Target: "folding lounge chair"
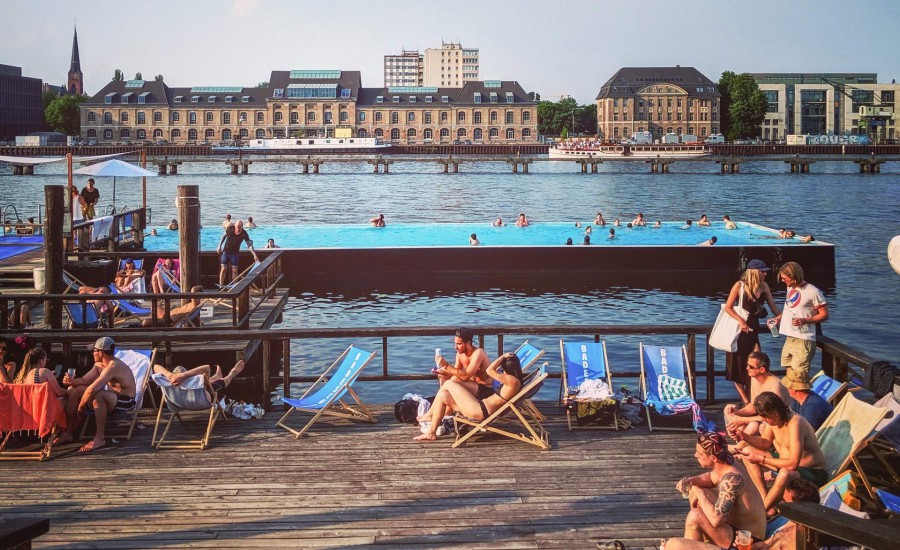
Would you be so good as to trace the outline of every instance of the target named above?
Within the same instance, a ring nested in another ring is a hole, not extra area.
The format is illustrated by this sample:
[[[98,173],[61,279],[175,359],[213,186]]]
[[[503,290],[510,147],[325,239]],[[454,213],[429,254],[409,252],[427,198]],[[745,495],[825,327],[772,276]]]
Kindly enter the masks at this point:
[[[894,518],[900,517],[900,496],[881,488],[876,488],[875,491],[878,498],[882,504],[885,512]]]
[[[564,406],[564,399],[574,400],[578,402],[590,402],[596,400],[588,399],[580,399],[573,397],[579,393],[579,389],[585,381],[598,380],[606,384],[610,392],[613,392],[611,372],[609,368],[605,342],[565,342],[560,339],[560,347],[562,363],[562,382],[560,388],[560,404]],[[612,416],[612,422],[607,425],[597,425],[581,426],[577,425],[577,409],[576,413],[576,425],[573,426],[571,406],[566,406],[568,429],[579,428],[619,429],[618,416],[614,409]]]
[[[79,302],[62,302],[70,319],[70,328],[79,329],[95,329],[100,327],[100,317],[95,305],[87,301]]]
[[[811,390],[831,404],[834,405],[836,398],[842,395],[848,384],[845,382],[841,383],[825,374],[824,371],[819,371],[811,380]]]
[[[881,472],[876,473],[861,469],[859,473],[868,488],[877,485],[887,485],[900,488],[900,476],[887,457],[900,453],[900,404],[894,399],[892,394],[887,394],[874,404],[874,406],[886,408],[889,412],[875,428],[874,432],[865,446],[866,450],[878,461],[887,477],[885,478],[880,477]]]
[[[180,282],[180,260],[176,258],[173,258],[173,269],[170,271],[163,267],[164,258],[159,258],[154,267],[153,273],[160,272],[164,282],[168,288],[167,291],[178,293],[181,293]]]
[[[115,305],[115,313],[122,314],[125,318],[132,317],[138,318],[146,316],[150,314],[152,310],[149,308],[145,308],[134,302],[124,297],[127,295],[123,293],[112,283],[109,288],[112,295],[118,295],[120,299],[110,300],[117,305]]]
[[[864,403],[848,392],[838,404],[816,433],[819,444],[826,461],[826,470],[832,479],[853,463],[858,473],[863,472],[857,456],[870,440],[878,435],[877,426],[888,413],[888,409]],[[865,477],[861,476],[868,492],[874,495],[873,489]]]
[[[545,351],[532,345],[527,339],[514,352],[518,358],[523,372],[525,374],[529,373],[534,366],[543,355]],[[522,401],[521,408],[527,411],[539,421],[543,421],[545,418],[536,407],[530,398],[527,398]],[[494,387],[499,388],[499,382],[494,381]]]
[[[66,423],[65,410],[46,384],[0,384],[0,434],[4,434],[0,440],[0,461],[11,460],[44,460],[50,457],[52,449],[52,443],[60,426],[64,427]],[[6,448],[13,434],[22,431],[36,431],[41,440],[38,444],[12,450]]]
[[[260,262],[255,262],[239,274],[227,284],[217,289],[222,292],[232,292],[254,268],[258,266]],[[233,309],[233,304],[231,300],[226,298],[217,298],[209,301],[215,305],[221,305]]]
[[[280,398],[291,409],[275,424],[294,434],[297,439],[304,435],[322,415],[326,415],[357,420],[366,420],[375,424],[376,419],[361,401],[356,393],[351,387],[365,366],[374,357],[374,352],[368,352],[350,345],[339,357],[300,398]],[[284,422],[295,412],[304,412],[312,414],[312,418],[299,431],[289,426]],[[345,403],[343,398],[348,393],[355,401],[359,409]]]
[[[653,431],[651,416],[651,406],[658,415],[669,416],[681,413],[689,413],[693,421],[693,411],[697,406],[692,381],[689,375],[689,364],[685,346],[671,346],[667,347],[647,345],[640,343],[641,361],[641,398],[645,407],[649,430]],[[691,427],[669,427],[657,426],[658,430],[686,431],[696,431],[692,423]]]
[[[141,350],[117,349],[114,356],[121,360],[130,367],[135,378],[136,388],[135,404],[134,408],[123,413],[110,413],[107,417],[107,434],[112,423],[117,423],[121,417],[122,428],[127,430],[122,437],[127,440],[131,439],[137,420],[138,415],[143,406],[144,395],[149,394],[153,408],[157,408],[152,392],[147,392],[150,373],[155,360],[156,350]],[[89,412],[80,437],[85,439],[90,419],[95,416]]]
[[[166,378],[158,373],[151,376],[162,391],[162,400],[157,416],[153,434],[151,444],[157,450],[161,448],[194,449],[202,450],[208,446],[212,431],[219,414],[226,420],[224,412],[219,406],[217,392],[211,387],[208,375],[196,376],[183,381],[178,385],[171,385]],[[187,413],[191,412],[204,413],[208,412],[205,433],[201,439],[192,440],[166,441],[173,420],[176,416],[180,419]],[[163,421],[164,409],[168,410],[169,414],[162,432],[157,439],[160,425]]]
[[[545,365],[527,375],[519,392],[507,402],[486,418],[480,421],[475,421],[458,415],[453,418],[456,428],[457,438],[451,447],[456,448],[464,444],[470,439],[480,434],[489,433],[496,434],[528,444],[533,445],[543,450],[550,449],[549,434],[535,417],[519,407],[523,401],[533,396],[540,388],[548,375]],[[515,433],[505,426],[501,428],[494,425],[501,418],[512,421],[522,431]],[[461,424],[471,428],[463,434],[460,429]]]

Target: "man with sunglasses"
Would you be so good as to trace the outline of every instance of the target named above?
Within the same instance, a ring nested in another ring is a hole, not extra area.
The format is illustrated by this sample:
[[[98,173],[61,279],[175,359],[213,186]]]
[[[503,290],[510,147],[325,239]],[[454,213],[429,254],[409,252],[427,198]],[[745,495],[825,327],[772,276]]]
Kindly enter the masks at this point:
[[[102,337],[95,342],[92,349],[94,367],[82,377],[71,378],[67,373],[62,380],[64,384],[69,385],[66,409],[67,417],[67,428],[54,443],[65,443],[73,440],[73,433],[80,425],[86,411],[94,411],[97,429],[93,440],[80,448],[80,452],[87,452],[99,449],[105,445],[105,422],[109,414],[131,410],[136,406],[136,384],[133,373],[129,366],[115,356],[115,343],[112,338]]]
[[[748,355],[747,368],[750,379],[750,401],[739,408],[737,405],[729,404],[724,408],[726,427],[729,435],[734,438],[734,432],[739,430],[747,434],[758,434],[760,430],[761,419],[754,408],[753,403],[757,396],[764,392],[771,392],[775,393],[788,403],[793,402],[787,390],[778,377],[770,373],[770,360],[767,354],[760,352],[752,352]]]
[[[828,481],[825,458],[812,427],[802,416],[793,412],[778,395],[771,392],[764,392],[755,399],[753,404],[757,412],[766,422],[759,436],[747,435],[742,432],[736,433],[738,442],[735,448],[744,462],[753,482],[764,499],[765,509],[770,510],[782,500],[785,488],[790,480],[800,478],[808,480],[820,487]],[[776,470],[777,474],[771,488],[766,488],[764,473],[765,469]]]
[[[699,435],[694,455],[700,466],[711,471],[701,475],[682,478],[675,487],[688,498],[691,509],[685,521],[685,538],[696,541],[708,540],[722,548],[735,548],[735,534],[739,530],[748,530],[757,542],[765,537],[766,516],[762,498],[750,483],[747,471],[735,458],[729,450],[724,436],[716,431]]]

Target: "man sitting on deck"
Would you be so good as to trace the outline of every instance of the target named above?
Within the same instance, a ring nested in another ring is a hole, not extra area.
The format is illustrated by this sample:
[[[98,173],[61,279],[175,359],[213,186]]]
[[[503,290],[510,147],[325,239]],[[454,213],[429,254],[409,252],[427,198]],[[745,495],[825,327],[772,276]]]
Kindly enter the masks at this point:
[[[770,372],[770,360],[767,354],[760,352],[752,352],[748,355],[747,368],[750,379],[750,402],[740,408],[732,404],[726,405],[724,412],[727,429],[730,436],[734,438],[734,431],[741,430],[748,434],[758,434],[760,430],[761,417],[757,414],[752,402],[763,392],[772,392],[782,397],[786,402],[790,402],[790,397],[787,390],[781,383],[778,378]]]
[[[80,424],[86,411],[94,411],[97,429],[95,436],[90,442],[80,448],[80,452],[86,452],[98,449],[105,445],[105,424],[108,413],[132,410],[136,405],[136,383],[131,368],[115,356],[115,341],[110,337],[101,337],[94,344],[92,350],[95,363],[92,369],[82,377],[71,378],[67,373],[62,382],[68,386],[66,407],[67,419],[67,428],[54,443],[65,443],[73,440],[73,432]]]
[[[691,509],[685,521],[685,538],[697,541],[708,540],[722,548],[733,548],[735,535],[738,530],[748,530],[756,541],[765,537],[766,517],[762,498],[748,481],[748,473],[729,451],[725,438],[720,433],[712,432],[699,435],[694,455],[701,467],[711,470],[705,474],[681,479],[675,486],[683,495],[687,494]]]
[[[449,379],[458,382],[479,399],[483,399],[494,394],[491,379],[486,375],[486,370],[490,363],[484,349],[474,346],[472,330],[465,328],[459,328],[455,333],[454,344],[457,353],[454,365],[450,365],[441,355],[436,358],[437,367],[436,372],[441,385]]]
[[[739,443],[735,446],[760,494],[764,497],[765,510],[771,509],[781,501],[786,485],[791,479],[802,478],[811,481],[820,487],[828,481],[825,458],[817,440],[815,432],[805,419],[792,411],[779,396],[771,392],[763,392],[754,401],[754,406],[759,414],[766,422],[759,436],[747,435],[740,431],[735,432]],[[764,478],[765,468],[778,470],[772,487],[767,490]],[[774,445],[774,451],[768,452]]]
[[[191,301],[184,305],[172,308],[169,312],[169,316],[171,320],[170,326],[174,326],[184,318],[192,314],[201,306],[203,302],[198,296],[194,296]],[[156,326],[165,326],[166,308],[164,302],[159,302],[154,316]],[[141,325],[145,327],[153,326],[154,322],[153,318],[143,319]],[[191,288],[191,293],[199,293],[203,292],[203,287],[198,285]]]

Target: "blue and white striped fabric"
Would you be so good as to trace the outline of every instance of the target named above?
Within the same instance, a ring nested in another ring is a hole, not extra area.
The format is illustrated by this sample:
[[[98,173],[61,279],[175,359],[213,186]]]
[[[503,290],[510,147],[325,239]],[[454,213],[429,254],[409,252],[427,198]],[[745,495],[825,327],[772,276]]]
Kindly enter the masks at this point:
[[[359,375],[362,369],[373,356],[375,352],[368,352],[355,347],[351,346],[346,353],[343,360],[328,381],[313,393],[299,398],[281,398],[283,402],[298,409],[319,410],[342,398]]]

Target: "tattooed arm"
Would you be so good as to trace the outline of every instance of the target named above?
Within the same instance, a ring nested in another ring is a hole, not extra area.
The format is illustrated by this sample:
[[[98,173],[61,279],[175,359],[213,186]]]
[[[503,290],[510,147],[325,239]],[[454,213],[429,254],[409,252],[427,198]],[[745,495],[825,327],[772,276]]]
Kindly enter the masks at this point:
[[[715,506],[715,513],[716,519],[711,519],[713,525],[718,525],[720,519],[727,517],[733,509],[736,504],[740,493],[744,486],[745,482],[742,476],[737,473],[728,473],[722,477],[719,487],[719,491]]]

